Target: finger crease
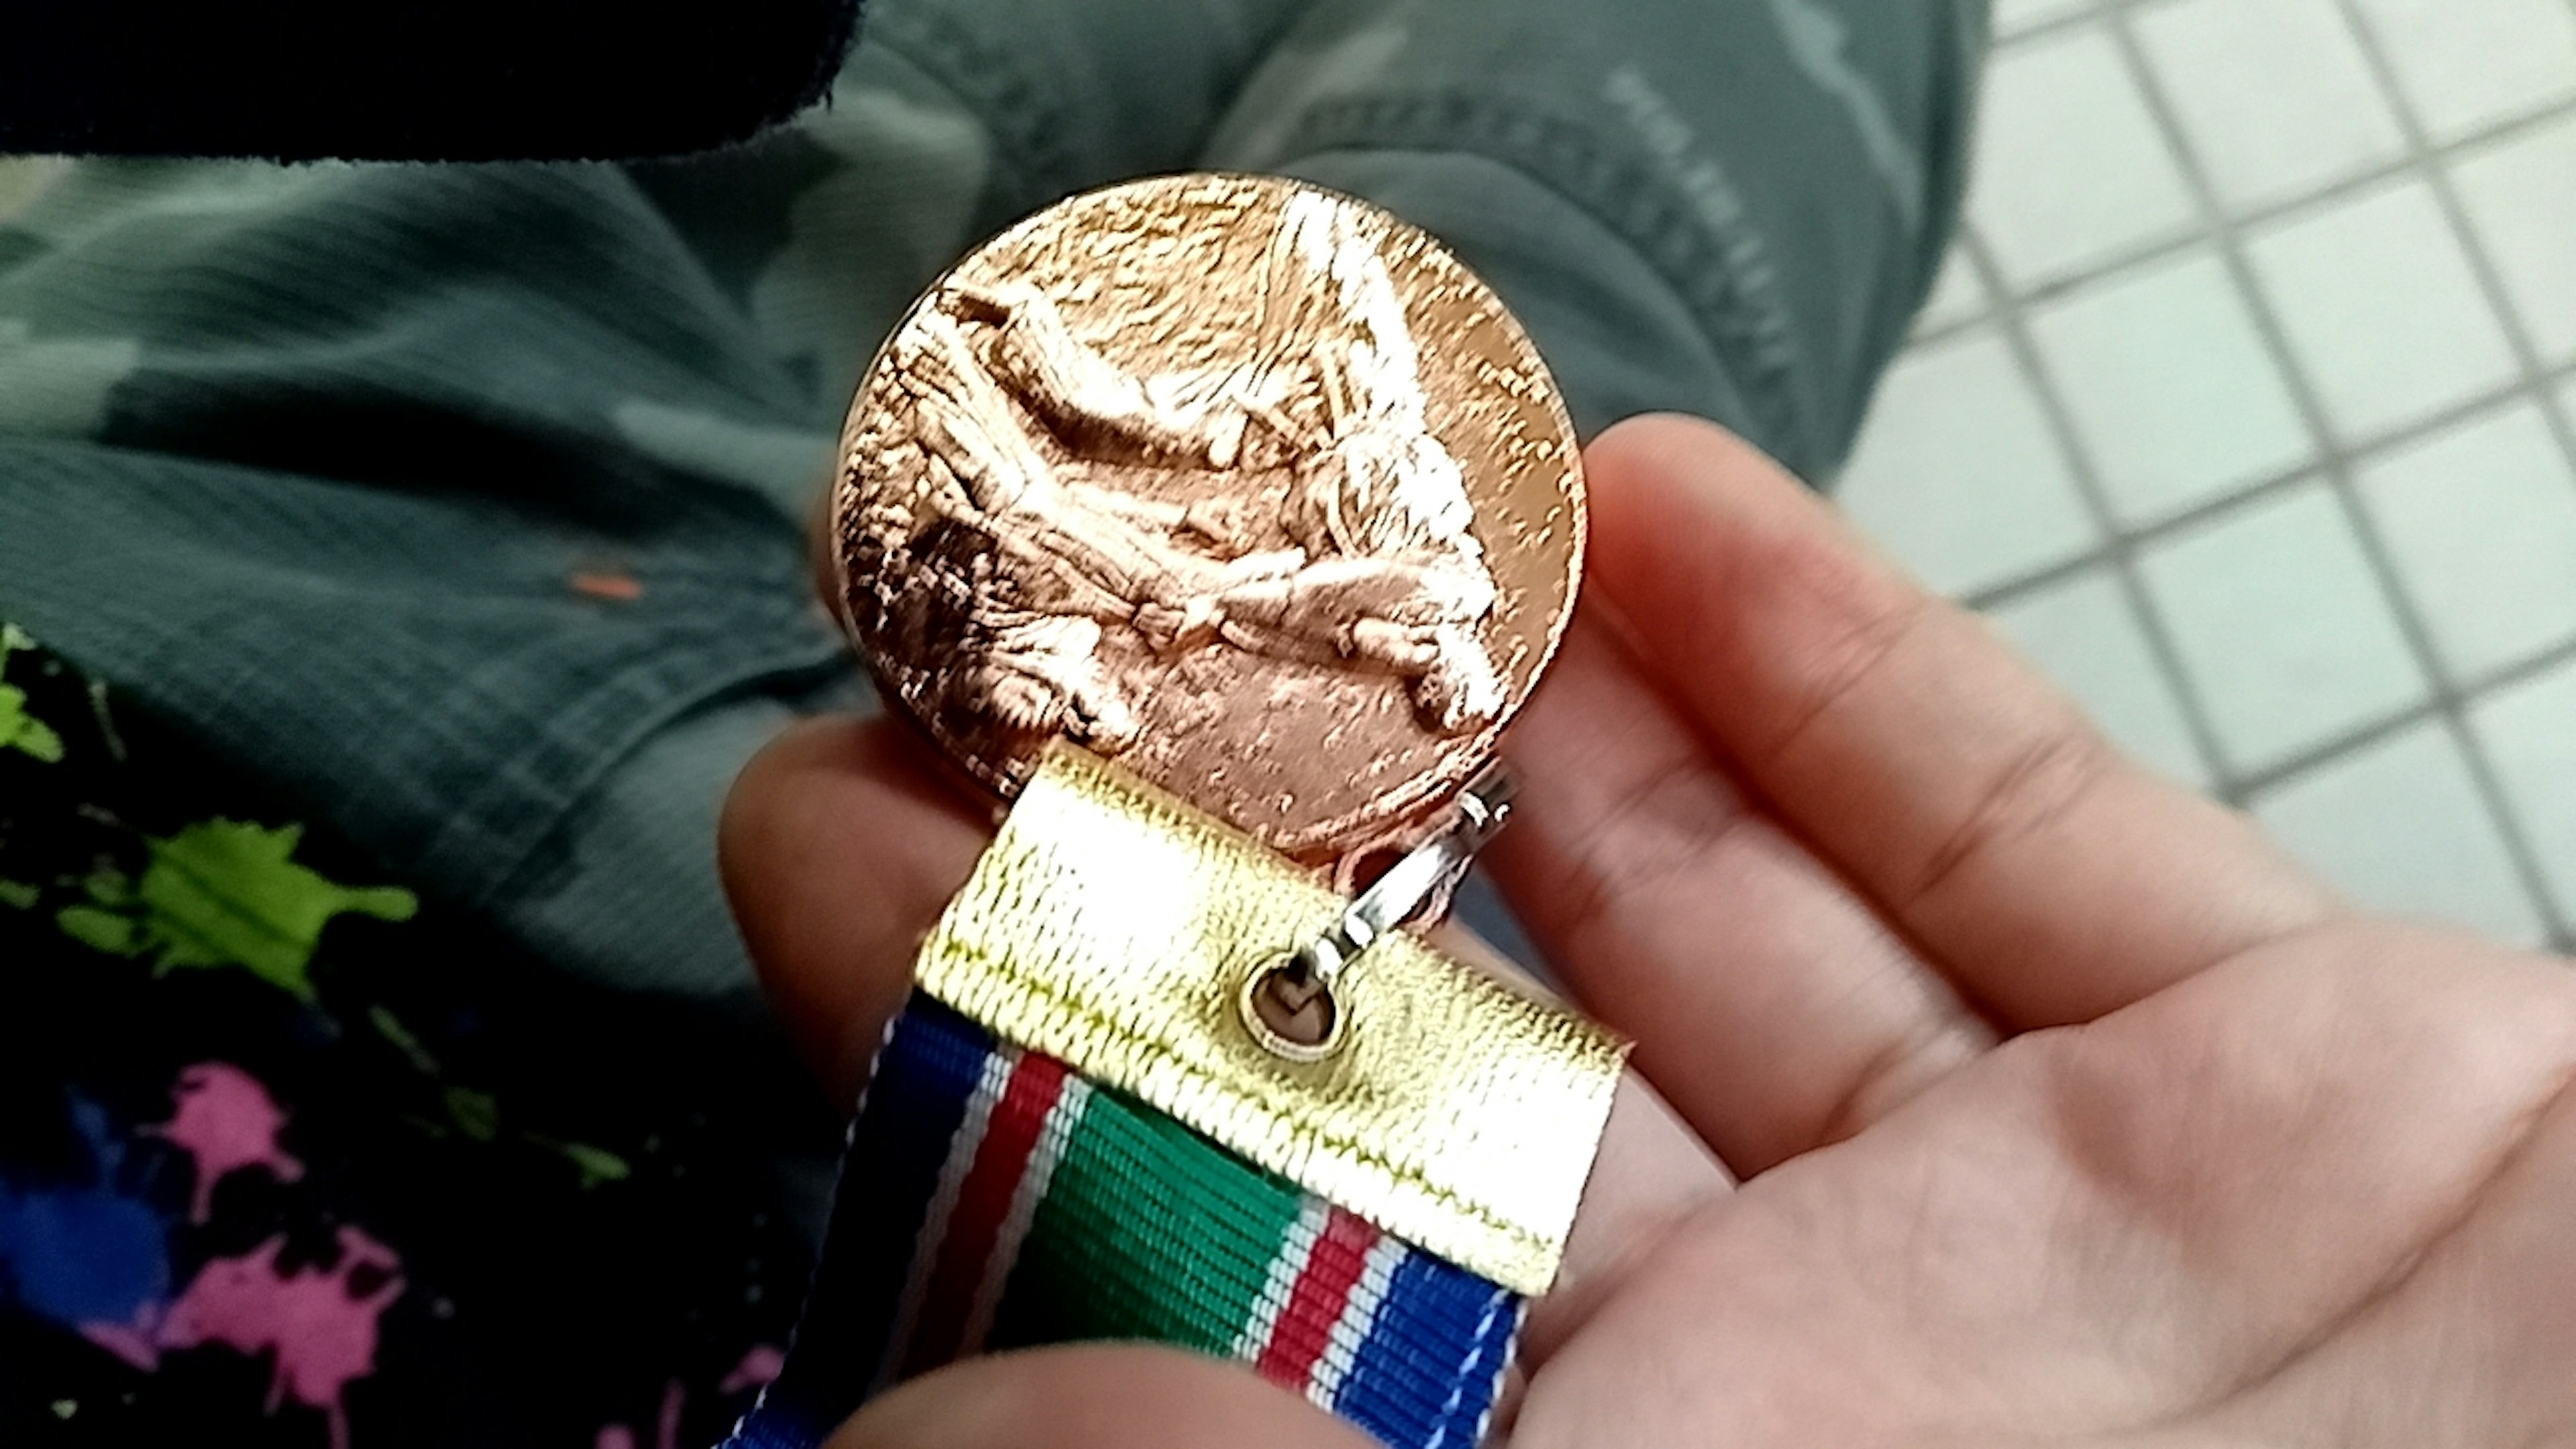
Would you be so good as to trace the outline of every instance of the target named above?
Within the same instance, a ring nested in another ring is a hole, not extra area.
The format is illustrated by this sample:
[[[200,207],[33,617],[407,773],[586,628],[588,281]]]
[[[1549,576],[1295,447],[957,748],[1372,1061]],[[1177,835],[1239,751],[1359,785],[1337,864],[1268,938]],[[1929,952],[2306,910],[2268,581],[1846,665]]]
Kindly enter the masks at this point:
[[[1851,1074],[1845,1087],[1822,1116],[1809,1139],[1809,1148],[1824,1146],[1850,1137],[1917,1093],[1940,1074],[1921,1070],[1938,1064],[1939,1057],[1954,1038],[1971,1050],[1986,1033],[1981,1024],[1961,1013],[1926,1016],[1887,1041]],[[1920,1077],[1924,1080],[1899,1092],[1908,1077]]]
[[[1612,911],[1612,898],[1681,871],[1736,834],[1751,819],[1733,786],[1704,763],[1680,756],[1623,792],[1594,825],[1568,846],[1578,879],[1572,909],[1562,918],[1561,937],[1571,943],[1604,926]],[[1620,838],[1651,803],[1688,782],[1714,779],[1716,784],[1700,786],[1737,801],[1734,808],[1723,810],[1714,824],[1693,831],[1688,850],[1647,852],[1647,867],[1642,875],[1626,861],[1611,861],[1608,842]]]
[[[1823,718],[1889,662],[1915,630],[1941,616],[1945,603],[1923,595],[1855,630],[1845,645],[1848,655],[1823,682],[1810,689],[1808,699],[1771,743],[1765,758],[1775,762],[1786,757]]]
[[[1911,910],[2002,845],[2043,830],[2064,817],[2112,770],[2116,758],[2089,726],[2073,716],[2063,716],[2020,748],[1979,794],[1976,805],[1932,854],[1911,886],[1894,905],[1899,911]]]

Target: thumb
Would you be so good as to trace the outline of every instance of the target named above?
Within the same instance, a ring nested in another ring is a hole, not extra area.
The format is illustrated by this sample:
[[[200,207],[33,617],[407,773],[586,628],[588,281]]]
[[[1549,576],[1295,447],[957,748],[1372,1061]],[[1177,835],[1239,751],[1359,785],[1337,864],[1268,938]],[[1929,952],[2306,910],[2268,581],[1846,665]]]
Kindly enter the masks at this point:
[[[812,720],[788,732],[757,755],[737,777],[722,816],[718,858],[743,940],[775,1005],[810,1065],[841,1104],[853,1102],[889,1020],[908,995],[918,942],[965,879],[990,833],[991,809],[950,787],[927,748],[897,721]]]
[[[1257,1377],[1242,1366],[1169,1349],[1123,1344],[1083,1344],[965,1360],[900,1386],[861,1409],[829,1441],[826,1449],[1213,1449],[1371,1449],[1373,1442],[1322,1410]]]

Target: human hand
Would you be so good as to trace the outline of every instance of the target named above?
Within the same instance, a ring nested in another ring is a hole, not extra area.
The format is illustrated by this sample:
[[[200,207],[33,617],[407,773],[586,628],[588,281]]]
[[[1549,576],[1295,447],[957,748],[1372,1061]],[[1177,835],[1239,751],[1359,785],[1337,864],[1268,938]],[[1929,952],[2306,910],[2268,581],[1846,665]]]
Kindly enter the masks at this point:
[[[1510,1444],[1531,1446],[2522,1445],[2576,1440],[2576,975],[2551,959],[2358,915],[2276,853],[2242,819],[2129,765],[1975,620],[1905,582],[1769,461],[1707,425],[1659,418],[1613,429],[1588,454],[1594,517],[1587,600],[1557,665],[1507,743],[1524,779],[1514,825],[1490,849],[1493,870],[1583,1007],[1639,1041],[1555,1291],[1533,1308]],[[747,939],[792,1030],[845,1099],[907,984],[910,952],[990,830],[895,726],[819,723],[786,738],[745,772],[725,819],[726,874]],[[1233,1366],[1140,1347],[1083,1345],[964,1363],[895,1390],[852,1419],[838,1445],[1355,1448],[1359,1433]]]

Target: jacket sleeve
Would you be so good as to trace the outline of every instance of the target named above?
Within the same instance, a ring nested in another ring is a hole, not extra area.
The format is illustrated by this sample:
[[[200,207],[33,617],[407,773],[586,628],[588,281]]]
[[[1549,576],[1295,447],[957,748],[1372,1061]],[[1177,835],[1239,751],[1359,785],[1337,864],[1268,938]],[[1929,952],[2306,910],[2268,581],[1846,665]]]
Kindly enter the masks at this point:
[[[1500,291],[1533,332],[1587,434],[1624,415],[1657,408],[1697,413],[1728,423],[1813,481],[1827,482],[1847,452],[1871,387],[1931,281],[1956,210],[1965,126],[1986,24],[1979,0],[1330,0],[1301,17],[1265,58],[1198,159],[1206,166],[1291,173],[1372,198],[1445,239]]]
[[[1819,483],[1841,464],[1874,381],[1931,281],[1955,213],[1974,78],[1986,31],[1985,0],[1029,0],[877,0],[862,49],[900,57],[972,117],[987,149],[968,234],[981,235],[1068,192],[1138,174],[1194,167],[1292,174],[1376,201],[1448,241],[1531,327],[1586,433],[1632,412],[1673,408],[1723,420]]]
[[[1950,216],[1981,8],[1967,0],[880,0],[826,107],[751,148],[639,167],[82,163],[0,227],[0,609],[423,889],[474,908],[563,965],[627,985],[748,992],[711,863],[716,800],[733,767],[788,712],[854,693],[847,657],[807,599],[803,528],[855,377],[913,292],[979,236],[1072,189],[1191,165],[1287,172],[1376,200],[1450,241],[1527,322],[1586,431],[1648,407],[1715,416],[1821,482],[1844,452],[1870,384],[1927,282]]]

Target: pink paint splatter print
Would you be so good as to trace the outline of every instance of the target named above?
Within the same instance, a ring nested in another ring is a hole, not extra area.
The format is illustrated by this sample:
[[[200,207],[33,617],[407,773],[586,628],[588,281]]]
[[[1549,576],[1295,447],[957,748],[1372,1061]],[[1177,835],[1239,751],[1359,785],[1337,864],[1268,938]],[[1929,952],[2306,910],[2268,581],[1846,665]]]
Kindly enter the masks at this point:
[[[150,1372],[157,1368],[160,1346],[156,1338],[159,1304],[147,1304],[137,1312],[136,1321],[131,1323],[90,1322],[78,1325],[77,1330],[84,1338],[139,1370]]]
[[[190,1222],[208,1221],[215,1184],[225,1175],[247,1167],[264,1167],[281,1182],[296,1181],[304,1173],[302,1164],[280,1148],[277,1137],[287,1118],[262,1085],[245,1071],[225,1063],[209,1062],[189,1066],[180,1073],[174,1092],[174,1115],[168,1123],[146,1130],[187,1151],[196,1163]]]
[[[686,1397],[684,1386],[674,1378],[667,1383],[660,1407],[655,1443],[656,1449],[680,1449],[679,1434]],[[636,1430],[622,1423],[611,1423],[600,1428],[594,1437],[593,1449],[637,1449]]]
[[[245,1256],[210,1260],[169,1310],[158,1329],[161,1345],[175,1349],[216,1342],[248,1355],[274,1353],[274,1364],[268,1408],[273,1413],[285,1398],[326,1413],[333,1449],[348,1449],[349,1435],[343,1396],[348,1383],[373,1372],[381,1313],[402,1294],[398,1255],[356,1228],[341,1227],[337,1267],[278,1271],[285,1239],[275,1237]]]
[[[719,1394],[730,1395],[754,1388],[764,1387],[776,1379],[784,1367],[784,1353],[775,1346],[763,1344],[750,1347],[739,1364],[720,1382]]]

